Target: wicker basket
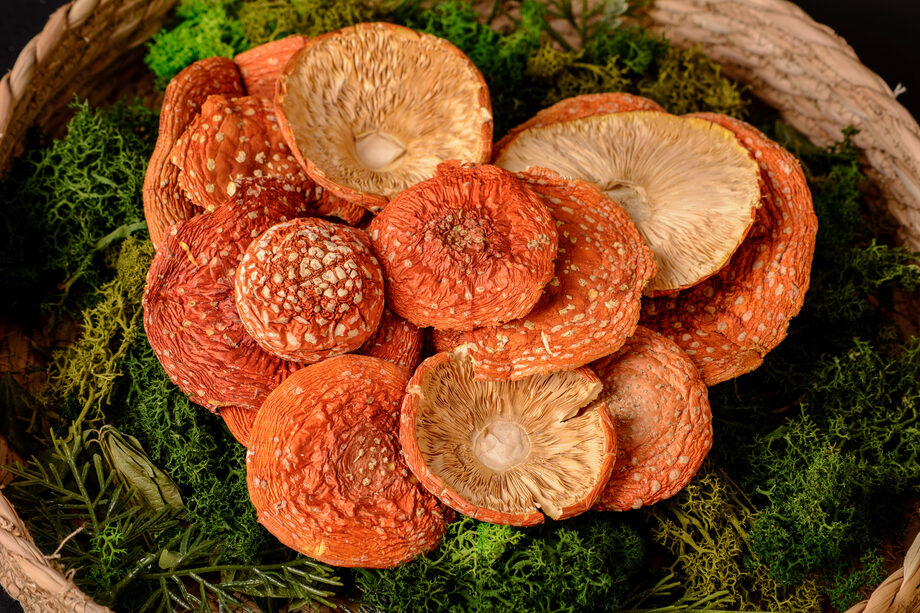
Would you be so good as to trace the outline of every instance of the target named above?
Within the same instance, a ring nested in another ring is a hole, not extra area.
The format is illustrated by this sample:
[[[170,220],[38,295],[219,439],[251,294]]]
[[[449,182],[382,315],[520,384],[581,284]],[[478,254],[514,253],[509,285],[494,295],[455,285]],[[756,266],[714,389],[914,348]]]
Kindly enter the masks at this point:
[[[843,128],[852,125],[860,130],[853,140],[863,153],[867,170],[883,197],[889,212],[899,224],[903,244],[920,251],[920,126],[895,99],[895,95],[882,79],[862,65],[845,41],[786,0],[656,0],[649,13],[652,25],[680,45],[699,45],[734,78],[749,85],[753,93],[782,113],[783,119],[821,145],[837,140]],[[22,145],[27,128],[36,124],[55,134],[68,115],[65,108],[75,91],[95,103],[124,93],[152,95],[151,80],[141,61],[144,42],[159,30],[176,0],[75,0],[54,12],[43,31],[24,47],[12,71],[0,80],[0,174],[5,170]],[[64,613],[109,611],[88,599],[54,564],[54,556],[39,552],[9,502],[0,493],[0,584],[29,611]],[[851,611],[920,613],[920,537],[907,551],[904,566],[881,584],[869,600],[855,606]],[[5,443],[0,437],[0,463],[10,461]]]

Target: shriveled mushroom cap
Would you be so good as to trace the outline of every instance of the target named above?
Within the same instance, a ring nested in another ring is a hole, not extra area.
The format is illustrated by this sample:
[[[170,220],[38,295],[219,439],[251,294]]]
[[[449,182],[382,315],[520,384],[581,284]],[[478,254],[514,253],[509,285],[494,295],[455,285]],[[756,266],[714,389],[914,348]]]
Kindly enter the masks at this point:
[[[471,359],[462,348],[450,353],[440,353],[422,362],[410,381],[401,411],[400,437],[407,463],[420,482],[446,504],[463,514],[488,522],[525,526],[543,523],[543,513],[556,520],[571,517],[590,508],[609,477],[613,464],[617,438],[607,415],[600,405],[593,402],[602,388],[596,376],[586,368],[510,381],[474,381]]]
[[[273,102],[278,79],[290,58],[306,44],[308,38],[300,35],[295,35],[260,45],[236,55],[233,59],[239,70],[247,94],[251,96],[257,96]]]
[[[252,240],[273,224],[303,214],[303,196],[274,179],[243,179],[231,201],[212,213],[204,213],[172,227],[152,262],[143,301],[145,330],[151,345],[171,380],[193,401],[214,411],[226,405],[257,410],[269,392],[298,366],[263,351],[245,330],[236,310],[233,278],[240,259]]]
[[[691,286],[721,269],[741,243],[753,222],[760,198],[757,164],[730,131],[705,120],[651,111],[600,114],[548,124],[520,131],[506,146],[494,162],[501,167],[517,171],[536,166],[548,167],[566,177],[590,180],[627,210],[655,255],[658,273],[648,287],[652,294],[668,293]]]
[[[376,331],[384,306],[383,274],[370,248],[370,240],[362,230],[313,218],[298,218],[273,225],[250,244],[237,268],[235,278],[235,295],[238,312],[244,326],[260,347],[278,357],[303,363],[310,363],[358,349]]]
[[[465,165],[450,161],[438,167],[437,176],[402,191],[370,224],[369,232],[386,274],[388,304],[396,313],[419,326],[464,330],[506,322],[528,314],[541,296],[544,286],[552,279],[557,246],[557,236],[553,218],[539,197],[512,173],[490,165]]]
[[[466,343],[475,363],[476,377],[486,379],[517,379],[531,375],[576,368],[618,350],[637,325],[643,288],[656,271],[652,256],[626,212],[591,184],[584,181],[563,179],[544,168],[517,175],[542,199],[555,220],[559,241],[554,277],[547,285],[539,302],[527,316],[496,326],[478,328],[461,334],[435,331],[434,339],[437,350],[450,350],[460,343]]]
[[[234,195],[237,188],[236,181],[245,177],[277,177],[310,197],[313,184],[305,175],[281,135],[279,123],[271,102],[262,98],[251,96],[232,98],[216,95],[209,97],[202,106],[200,114],[190,123],[171,151],[170,161],[180,169],[179,183],[191,201],[207,210],[213,210]]]
[[[813,210],[811,195],[803,172],[795,157],[751,126],[741,121],[714,114],[697,114],[698,118],[717,123],[733,131],[758,162],[763,186],[762,205],[750,233],[724,270],[695,287],[671,297],[662,297],[647,301],[643,307],[642,323],[676,342],[695,362],[708,386],[730,379],[755,369],[762,363],[763,357],[785,337],[789,321],[801,308],[809,282],[817,229],[817,219]]]
[[[230,96],[240,96],[244,93],[238,70],[230,59],[219,57],[212,57],[195,62],[181,71],[167,86],[161,110],[157,141],[146,172],[143,188],[143,201],[145,216],[153,245],[158,249],[170,225],[192,217],[201,211],[199,206],[192,203],[179,185],[179,169],[170,162],[170,153],[175,143],[187,126],[199,113],[200,107],[210,95],[219,94]]]
[[[289,61],[280,80],[275,101],[289,144],[303,162],[309,175],[324,188],[374,211],[385,205],[388,199],[409,186],[434,176],[438,163],[453,159],[472,162],[487,162],[490,156],[492,131],[491,107],[487,88],[479,71],[461,51],[445,40],[392,24],[365,23],[313,38]]]
[[[233,436],[239,443],[248,448],[251,431],[257,414],[257,410],[231,406],[220,408],[219,414]]]
[[[617,457],[611,477],[595,505],[600,510],[627,510],[649,505],[672,496],[689,483],[712,446],[712,418],[706,387],[693,361],[672,341],[640,325],[635,333],[617,353],[592,363],[591,368],[604,384],[600,397],[613,420],[617,434]]]
[[[424,341],[421,329],[384,307],[380,323],[373,335],[358,349],[357,353],[386,360],[404,368],[411,372],[418,366]]]
[[[306,555],[336,566],[385,568],[395,566],[433,549],[441,540],[453,513],[427,492],[409,472],[401,454],[397,434],[400,406],[409,372],[389,362],[367,356],[347,355],[328,359],[294,373],[271,393],[258,413],[251,435],[247,464],[247,484],[259,521],[284,544]]]

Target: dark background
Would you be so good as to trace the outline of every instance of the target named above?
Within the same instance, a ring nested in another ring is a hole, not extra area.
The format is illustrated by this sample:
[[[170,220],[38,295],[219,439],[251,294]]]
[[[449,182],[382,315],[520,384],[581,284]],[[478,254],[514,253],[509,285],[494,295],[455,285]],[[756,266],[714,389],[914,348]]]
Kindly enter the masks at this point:
[[[865,65],[876,72],[893,88],[900,83],[907,87],[907,92],[899,97],[899,101],[916,117],[920,117],[920,3],[915,0],[876,0],[869,2],[862,0],[797,0],[797,4],[818,21],[831,27],[847,40]],[[0,76],[11,68],[20,50],[43,26],[48,16],[65,2],[58,0],[0,0]],[[9,613],[21,610],[0,588],[0,613]]]

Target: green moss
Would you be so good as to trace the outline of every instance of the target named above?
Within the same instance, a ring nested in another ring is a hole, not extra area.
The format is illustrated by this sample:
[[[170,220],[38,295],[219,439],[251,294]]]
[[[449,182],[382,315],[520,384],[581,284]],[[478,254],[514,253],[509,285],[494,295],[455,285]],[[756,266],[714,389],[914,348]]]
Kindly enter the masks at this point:
[[[182,490],[187,520],[206,537],[219,539],[224,545],[224,561],[252,562],[269,541],[268,533],[258,524],[247,490],[245,474],[245,448],[236,442],[219,417],[192,403],[168,378],[145,337],[141,336],[140,341],[131,348],[123,362],[124,371],[121,412],[111,415],[126,433],[133,435],[142,443],[152,460],[168,474]]]
[[[291,3],[299,15],[299,32],[308,36],[317,36],[323,33],[340,29],[358,23],[372,21],[375,17],[375,13],[369,2],[358,0],[337,0],[330,2],[323,0],[291,0]]]
[[[368,3],[360,0],[337,0],[333,2],[325,2],[321,0],[255,0],[241,4],[238,14],[238,18],[251,47],[294,34],[301,34],[313,37],[358,23],[372,21],[374,17],[374,11]]]
[[[657,64],[654,76],[644,80],[638,86],[639,93],[656,101],[671,113],[678,114],[705,111],[720,113],[740,118],[744,117],[747,103],[742,94],[743,90],[737,84],[721,74],[721,67],[713,62],[699,47],[687,49],[676,47],[669,47],[665,55]]]
[[[638,533],[603,516],[591,515],[562,523],[524,530],[505,526],[481,523],[465,517],[452,524],[441,546],[429,555],[393,569],[381,571],[363,570],[358,572],[357,581],[367,603],[381,611],[413,611],[418,613],[449,610],[477,612],[500,611],[615,611],[630,588],[630,580],[642,562],[644,550]]]
[[[236,0],[182,0],[176,12],[178,23],[172,28],[162,30],[154,35],[148,47],[145,63],[158,78],[162,86],[184,68],[195,61],[214,56],[230,57],[251,47],[243,28],[235,15]]]
[[[0,291],[4,296],[2,311],[20,321],[36,317],[35,305],[44,302],[60,302],[67,293],[82,294],[89,288],[100,287],[110,276],[103,255],[122,238],[145,227],[141,193],[146,166],[156,138],[156,114],[140,105],[119,104],[107,109],[91,109],[87,103],[73,103],[75,115],[68,125],[65,137],[50,144],[35,140],[0,186],[0,241],[4,246],[0,258]]]
[[[686,592],[685,598],[711,597],[709,605],[720,609],[817,612],[821,610],[819,592],[814,582],[800,578],[790,587],[775,580],[760,566],[750,564],[751,549],[747,535],[757,514],[743,496],[727,479],[710,469],[704,469],[681,493],[669,501],[649,508],[653,539],[663,545],[676,557],[670,569]]]
[[[48,369],[48,383],[39,398],[45,405],[61,407],[65,417],[80,422],[85,417],[95,420],[103,419],[103,409],[111,400],[117,379],[122,371],[122,361],[143,330],[141,303],[147,271],[153,258],[153,247],[149,240],[140,241],[130,236],[121,246],[117,259],[115,279],[103,285],[98,290],[99,299],[97,304],[83,312],[82,322],[83,330],[78,339],[68,347],[54,354]]]

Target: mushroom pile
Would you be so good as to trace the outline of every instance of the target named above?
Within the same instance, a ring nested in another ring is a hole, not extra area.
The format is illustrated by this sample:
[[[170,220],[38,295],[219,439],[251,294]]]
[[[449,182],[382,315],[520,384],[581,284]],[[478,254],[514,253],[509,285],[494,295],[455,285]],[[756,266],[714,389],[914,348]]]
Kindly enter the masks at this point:
[[[220,415],[247,450],[247,483],[259,520],[287,546],[338,566],[394,567],[436,547],[457,512],[488,522],[527,526],[595,510],[629,510],[671,497],[690,481],[713,444],[707,386],[751,371],[781,340],[807,289],[817,224],[803,174],[794,158],[747,124],[720,115],[671,116],[652,101],[625,94],[582,95],[546,108],[493,146],[489,92],[476,66],[448,41],[390,24],[367,23],[312,38],[290,37],[227,59],[210,57],[183,70],[167,88],[157,144],[144,185],[145,214],[157,252],[148,275],[143,318],[150,343],[169,376],[193,401]]]

